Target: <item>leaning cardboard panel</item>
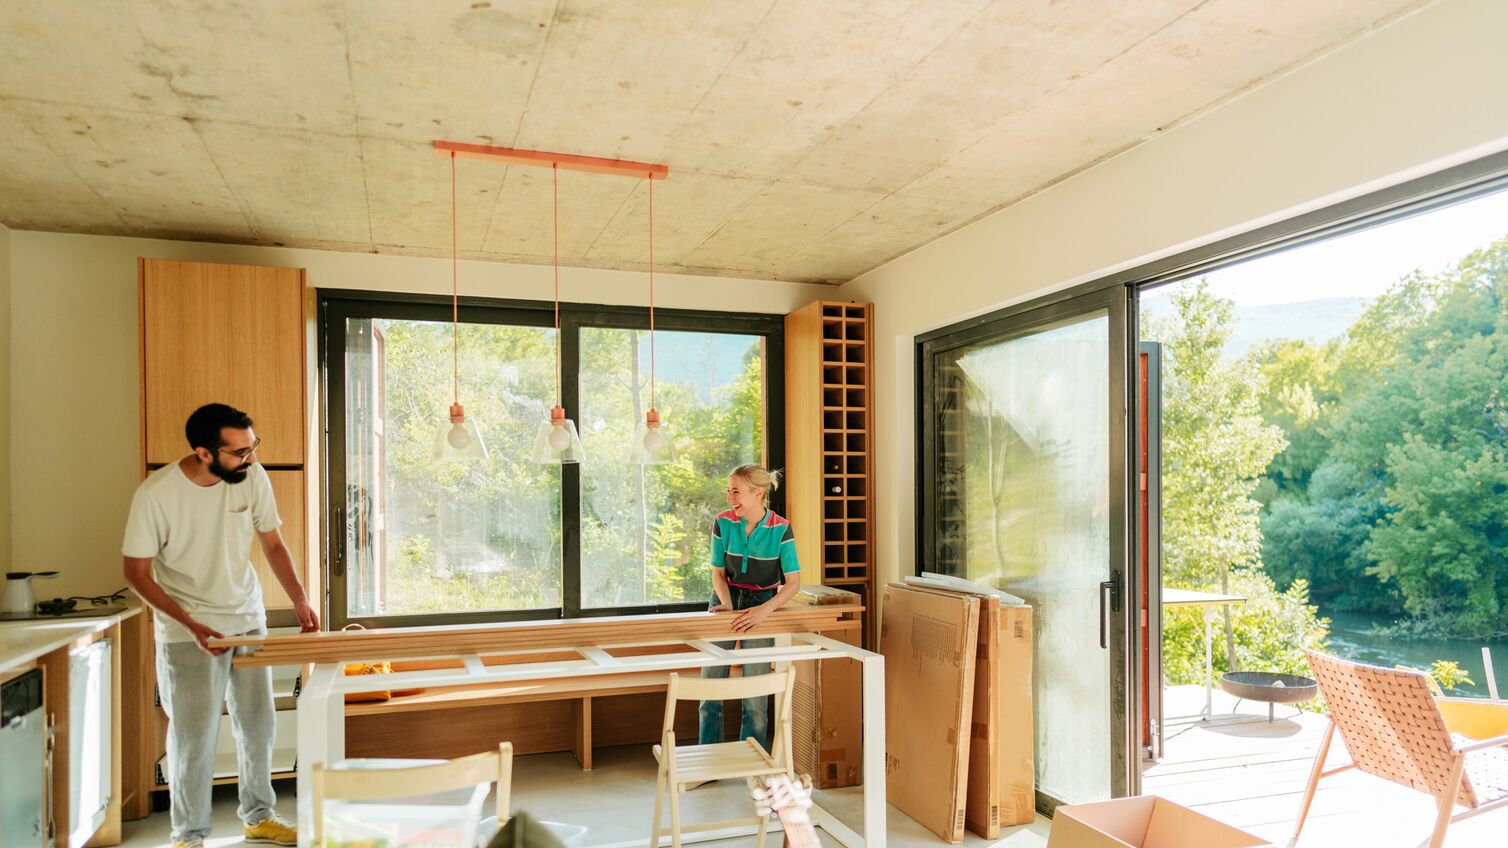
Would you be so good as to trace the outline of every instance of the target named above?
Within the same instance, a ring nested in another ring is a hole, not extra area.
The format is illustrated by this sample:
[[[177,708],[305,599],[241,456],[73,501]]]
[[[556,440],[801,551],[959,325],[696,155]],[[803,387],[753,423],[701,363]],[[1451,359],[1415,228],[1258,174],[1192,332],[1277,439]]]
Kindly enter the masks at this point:
[[[982,597],[977,648],[966,813],[968,829],[990,840],[999,838],[1002,827],[1031,823],[1035,816],[1034,749],[1032,705],[1032,611],[1030,606],[1003,606],[997,596]]]
[[[978,597],[915,589],[892,583],[883,592],[880,648],[885,657],[887,782],[888,802],[949,842],[962,842],[973,700],[974,663],[979,617]]]
[[[1255,848],[1271,844],[1253,835],[1156,796],[1139,796],[1108,801],[1059,806],[1055,811],[1047,848]]]
[[[849,659],[830,659],[825,661],[795,663],[796,675],[793,697],[792,722],[792,752],[797,772],[811,775],[815,786],[823,789],[855,786],[861,783],[862,747],[862,664]],[[803,585],[792,603],[817,605],[861,602],[858,594],[832,587]],[[855,646],[860,644],[862,629],[856,628],[827,634],[830,638]]]

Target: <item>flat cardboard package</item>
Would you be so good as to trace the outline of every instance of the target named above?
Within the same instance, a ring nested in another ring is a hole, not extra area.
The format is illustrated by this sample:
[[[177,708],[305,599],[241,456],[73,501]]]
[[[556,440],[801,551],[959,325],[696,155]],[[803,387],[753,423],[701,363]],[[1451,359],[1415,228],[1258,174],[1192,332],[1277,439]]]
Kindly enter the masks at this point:
[[[890,584],[883,591],[880,647],[885,659],[887,792],[888,802],[949,842],[962,842],[973,705],[974,663],[978,633],[980,601],[977,597]]]
[[[817,662],[793,663],[796,670],[792,714],[792,752],[797,773],[811,775],[815,787],[824,789],[855,786],[861,784],[862,746],[862,664],[850,659],[830,659]],[[812,605],[859,603],[861,598],[857,594],[833,587],[803,585],[793,602]],[[862,629],[856,628],[828,633],[829,638],[852,645],[860,644]]]
[[[1271,844],[1253,835],[1156,796],[1137,796],[1109,801],[1060,806],[1056,809],[1047,848],[1256,848]]]
[[[966,822],[970,831],[989,839],[999,839],[1002,827],[1026,824],[1035,819],[1035,795],[1032,669],[1033,650],[1032,607],[1003,605],[998,597],[985,597],[981,599],[966,803]]]

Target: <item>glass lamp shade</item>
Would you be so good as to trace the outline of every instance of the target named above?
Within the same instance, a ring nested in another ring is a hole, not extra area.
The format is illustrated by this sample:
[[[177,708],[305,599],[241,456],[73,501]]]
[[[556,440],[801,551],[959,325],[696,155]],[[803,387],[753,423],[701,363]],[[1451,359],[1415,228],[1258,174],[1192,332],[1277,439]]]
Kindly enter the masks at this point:
[[[484,461],[488,458],[488,453],[475,420],[466,418],[463,406],[458,403],[452,405],[448,416],[440,425],[436,434],[432,453],[433,459],[466,462]]]
[[[652,465],[671,464],[677,462],[677,453],[672,433],[668,427],[662,423],[656,410],[650,409],[646,414],[644,422],[637,427],[630,449],[630,461],[636,464]]]
[[[541,422],[536,432],[531,453],[531,461],[535,463],[550,464],[579,463],[584,460],[584,451],[574,422],[566,417],[562,407],[557,406],[553,408],[549,419]]]

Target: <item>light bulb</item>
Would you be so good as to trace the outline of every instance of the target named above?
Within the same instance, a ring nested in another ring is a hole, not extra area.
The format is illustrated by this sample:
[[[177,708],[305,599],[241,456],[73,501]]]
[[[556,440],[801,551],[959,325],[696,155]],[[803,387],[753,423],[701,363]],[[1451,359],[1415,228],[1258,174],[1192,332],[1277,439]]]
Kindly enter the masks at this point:
[[[458,450],[464,450],[471,444],[471,436],[463,422],[454,422],[448,432],[446,437],[449,444],[454,448]]]
[[[646,432],[643,438],[642,443],[644,448],[651,453],[658,452],[661,447],[663,442],[663,438],[658,428],[650,428]]]
[[[570,436],[562,425],[553,427],[548,439],[548,444],[553,451],[559,452],[563,452],[569,449],[571,445],[571,441]]]

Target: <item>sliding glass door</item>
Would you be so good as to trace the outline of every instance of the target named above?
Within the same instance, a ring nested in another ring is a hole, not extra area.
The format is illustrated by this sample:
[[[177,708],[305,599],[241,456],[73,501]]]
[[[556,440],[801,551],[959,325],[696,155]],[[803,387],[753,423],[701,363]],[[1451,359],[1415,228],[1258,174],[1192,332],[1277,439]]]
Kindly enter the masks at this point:
[[[1133,792],[1136,784],[1128,732],[1135,713],[1128,692],[1134,658],[1128,654],[1127,569],[1126,379],[1127,310],[1123,288],[995,316],[923,338],[919,345],[920,447],[918,569],[967,577],[1018,594],[1035,608],[1034,711],[1039,808],[1100,799]]]

